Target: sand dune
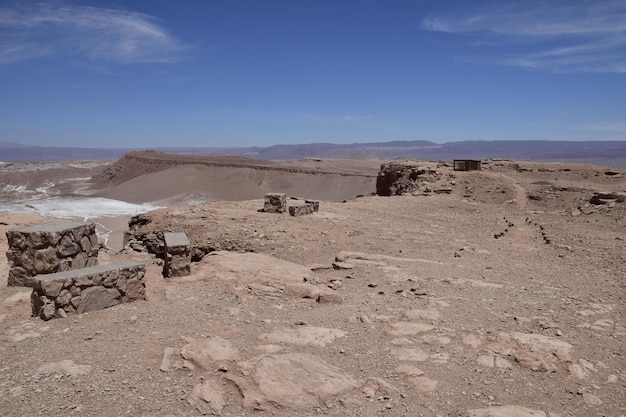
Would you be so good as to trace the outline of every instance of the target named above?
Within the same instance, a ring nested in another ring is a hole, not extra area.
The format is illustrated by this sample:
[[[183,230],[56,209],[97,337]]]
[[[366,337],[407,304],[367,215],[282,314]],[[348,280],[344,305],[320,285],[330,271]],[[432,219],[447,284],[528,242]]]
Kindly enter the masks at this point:
[[[291,196],[328,201],[343,201],[357,196],[375,192],[375,177],[325,173],[321,174],[296,173],[283,171],[265,170],[243,167],[227,167],[196,165],[184,165],[173,167],[163,171],[139,176],[95,194],[99,196],[134,203],[180,200],[191,194],[204,194],[207,200],[225,200],[238,201],[262,198],[266,192],[283,192]]]

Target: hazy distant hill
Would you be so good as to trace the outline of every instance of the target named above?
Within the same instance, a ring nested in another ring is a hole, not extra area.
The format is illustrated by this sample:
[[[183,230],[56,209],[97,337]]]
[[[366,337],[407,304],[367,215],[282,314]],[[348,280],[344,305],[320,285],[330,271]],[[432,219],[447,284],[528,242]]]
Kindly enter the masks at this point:
[[[168,153],[194,155],[238,155],[270,160],[292,160],[306,157],[329,158],[364,156],[374,156],[386,158],[411,158],[448,161],[461,158],[476,159],[500,158],[533,161],[549,161],[587,163],[619,167],[626,167],[626,141],[471,141],[451,142],[439,144],[428,141],[393,141],[389,142],[342,144],[322,143],[287,145],[277,145],[269,147],[178,148],[172,147],[155,149]],[[31,146],[0,141],[0,161],[51,161],[70,160],[115,159],[122,157],[126,152],[141,150],[132,148],[120,149],[49,147]]]
[[[14,161],[37,162],[62,161],[71,160],[97,160],[118,159],[131,149],[113,149],[91,148],[55,147],[32,146],[0,141],[0,161],[7,162]]]

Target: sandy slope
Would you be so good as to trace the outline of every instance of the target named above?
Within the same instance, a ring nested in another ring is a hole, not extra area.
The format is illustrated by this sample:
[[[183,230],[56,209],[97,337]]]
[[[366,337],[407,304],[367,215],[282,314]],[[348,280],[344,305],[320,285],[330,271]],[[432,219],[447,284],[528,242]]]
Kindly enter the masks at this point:
[[[224,167],[197,165],[182,165],[158,172],[139,176],[98,193],[99,196],[135,203],[156,202],[166,200],[171,201],[182,201],[190,195],[207,200],[228,200],[235,201],[262,198],[267,192],[282,192],[292,195],[321,200],[338,201],[353,198],[360,194],[368,194],[375,191],[375,176],[351,176],[336,174],[315,174],[293,173],[285,171],[260,170],[252,168]]]
[[[374,192],[376,176],[382,161],[375,159],[316,159],[308,158],[295,162],[264,161],[240,157],[178,156],[154,152],[134,152],[126,155],[90,181],[96,195],[135,203],[164,202],[168,205],[191,204],[208,201],[236,201],[260,198],[268,192],[282,192],[292,196],[331,201],[341,201]]]
[[[100,253],[101,262],[132,258],[147,263],[148,300],[50,322],[29,317],[28,290],[0,286],[0,409],[4,415],[177,416],[216,412],[226,415],[335,416],[626,416],[626,378],[624,308],[626,265],[626,202],[593,206],[587,202],[597,190],[625,193],[624,180],[599,167],[501,162],[482,172],[444,174],[453,189],[452,194],[393,197],[363,197],[343,203],[323,201],[319,213],[299,218],[258,212],[263,200],[211,202],[190,207],[179,206],[149,213],[143,231],[186,231],[194,243],[236,249],[237,253],[213,254],[194,264],[190,278],[163,280],[159,260],[146,253]],[[8,216],[0,232],[37,219]],[[139,178],[123,195],[140,195],[148,184]],[[6,260],[1,259],[0,273],[6,277]],[[176,173],[197,172],[189,165]],[[6,249],[6,238],[1,235],[0,250]],[[171,184],[173,189],[183,184],[179,178]]]

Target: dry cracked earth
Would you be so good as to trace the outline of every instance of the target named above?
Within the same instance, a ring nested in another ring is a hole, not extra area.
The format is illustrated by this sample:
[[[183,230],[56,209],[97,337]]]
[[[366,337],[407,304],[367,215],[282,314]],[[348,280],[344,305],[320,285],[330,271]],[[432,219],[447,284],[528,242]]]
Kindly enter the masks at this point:
[[[624,171],[607,173],[600,167],[505,162],[493,163],[485,171],[461,173],[442,170],[438,185],[452,189],[450,194],[386,197],[368,196],[340,203],[321,201],[319,212],[301,217],[259,212],[264,201],[212,202],[191,207],[176,207],[147,213],[143,231],[187,231],[193,243],[220,248],[192,265],[192,276],[163,279],[161,260],[146,252],[101,250],[100,264],[127,258],[147,263],[147,300],[46,322],[30,316],[29,290],[5,286],[8,264],[0,259],[0,358],[0,411],[7,416],[187,416],[204,415],[245,416],[449,416],[492,417],[626,416],[626,359],[624,303],[626,284],[626,203],[616,198],[589,203],[595,192],[625,194]],[[6,248],[5,230],[43,219],[13,215],[2,218],[0,246]]]

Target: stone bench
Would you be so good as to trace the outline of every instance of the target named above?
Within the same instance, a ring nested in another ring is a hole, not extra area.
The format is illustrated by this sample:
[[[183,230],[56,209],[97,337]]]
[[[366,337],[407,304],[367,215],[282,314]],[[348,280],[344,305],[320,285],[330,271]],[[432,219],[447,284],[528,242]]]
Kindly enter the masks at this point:
[[[134,261],[125,261],[110,264],[35,276],[32,281],[33,291],[31,295],[31,303],[33,316],[38,316],[44,320],[48,320],[54,317],[64,317],[68,314],[80,313],[99,310],[122,303],[145,299],[145,265]]]
[[[99,246],[95,230],[95,223],[90,224],[79,222],[48,222],[6,232],[9,247],[6,253],[9,265],[9,272],[7,282],[9,286],[32,286],[34,276],[41,274],[48,274],[56,272],[89,267],[97,264]]]
[[[186,234],[182,232],[177,233],[169,232],[164,232],[163,234],[165,254],[165,260],[163,274],[166,277],[186,276],[190,274],[191,265],[190,244],[189,240]]]

